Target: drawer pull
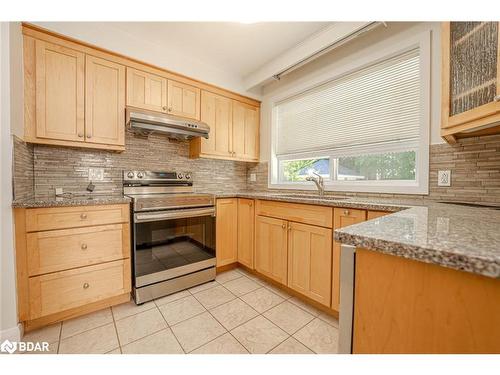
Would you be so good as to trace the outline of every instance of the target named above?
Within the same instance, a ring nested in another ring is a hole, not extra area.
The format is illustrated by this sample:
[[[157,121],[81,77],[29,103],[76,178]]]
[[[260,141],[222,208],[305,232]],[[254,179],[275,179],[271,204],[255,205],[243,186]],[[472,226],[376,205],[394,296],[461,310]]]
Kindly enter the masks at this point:
[[[343,214],[344,212],[344,216],[345,214],[346,216],[350,214],[349,210],[344,210]]]
[[[87,219],[87,214],[85,213],[81,213],[80,217],[83,221],[83,219]]]
[[[83,289],[88,289],[89,288],[89,284],[88,283],[84,283],[83,285]]]
[[[286,224],[282,224],[282,228],[285,229],[286,229]]]
[[[87,244],[83,243],[82,245],[81,243],[81,248],[82,250],[86,250],[87,248]]]

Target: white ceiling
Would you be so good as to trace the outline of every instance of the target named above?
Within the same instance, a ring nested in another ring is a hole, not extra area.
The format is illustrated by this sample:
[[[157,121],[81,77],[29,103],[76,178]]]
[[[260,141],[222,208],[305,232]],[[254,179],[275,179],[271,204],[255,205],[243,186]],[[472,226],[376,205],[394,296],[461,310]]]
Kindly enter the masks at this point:
[[[176,72],[239,92],[249,94],[243,82],[246,77],[288,50],[298,45],[323,30],[332,26],[334,22],[266,22],[249,24],[224,22],[35,22],[40,26],[132,57],[137,58]]]
[[[240,23],[218,22],[119,22],[112,25],[137,37],[148,40],[162,48],[173,48],[180,53],[190,56],[194,56],[205,63],[236,74],[243,77],[253,72],[269,61],[275,58],[290,48],[298,44],[320,30],[329,25],[329,22],[276,22],[245,24]]]

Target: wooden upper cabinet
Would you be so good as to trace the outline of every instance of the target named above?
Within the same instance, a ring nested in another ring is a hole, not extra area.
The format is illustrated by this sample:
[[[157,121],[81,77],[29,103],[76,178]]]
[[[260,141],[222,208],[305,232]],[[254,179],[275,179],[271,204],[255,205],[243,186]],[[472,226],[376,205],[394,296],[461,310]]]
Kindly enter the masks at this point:
[[[341,244],[335,240],[333,245],[332,266],[332,301],[331,305],[332,309],[339,311],[340,303],[340,262]],[[334,224],[334,230],[337,229],[362,222],[366,220],[366,211],[357,209],[334,208],[333,218]]]
[[[293,289],[326,306],[330,307],[331,291],[331,279],[332,265],[331,261],[332,253],[332,230],[325,228],[292,222],[288,222],[288,286]]]
[[[287,284],[287,221],[279,219],[260,216],[256,216],[255,223],[255,270],[268,277],[282,284]]]
[[[233,156],[239,159],[243,159],[251,161],[258,161],[259,155],[259,109],[250,105],[233,100]]]
[[[231,99],[207,91],[201,90],[201,121],[206,122],[210,127],[209,139],[204,139],[196,138],[190,141],[190,157],[195,158],[202,157],[231,160],[250,161],[258,161],[259,157],[259,108],[254,106]]]
[[[200,120],[200,89],[190,85],[178,82],[172,80],[168,80],[168,92],[167,96],[168,100],[168,112],[173,115],[199,120]]]
[[[35,40],[35,62],[36,80],[35,85],[36,107],[36,137],[69,141],[84,142],[84,108],[85,104],[84,91],[84,78],[85,55],[81,52],[39,40]]]
[[[442,26],[442,135],[448,142],[453,143],[459,138],[487,134],[500,133],[500,127],[497,123],[500,119],[500,53],[499,22],[445,22]]]
[[[248,199],[238,198],[238,205],[238,262],[246,266],[251,269],[254,269],[254,222],[255,218],[254,214],[255,210],[253,199]]]
[[[125,66],[95,57],[87,55],[86,58],[85,80],[86,84],[85,109],[85,138],[86,142],[117,145],[125,146]]]
[[[229,198],[225,199],[218,199],[216,205],[216,263],[218,267],[237,262],[237,253],[238,239],[237,235],[238,209],[238,202],[237,198]]]
[[[206,156],[220,158],[230,158],[232,115],[232,101],[225,97],[206,91],[201,91],[201,120],[210,126],[209,139],[198,137],[190,141],[190,156],[195,157]]]
[[[167,113],[168,109],[167,104],[167,79],[163,77],[132,68],[127,67],[126,73],[127,75],[127,96],[126,105],[138,108],[154,111]]]

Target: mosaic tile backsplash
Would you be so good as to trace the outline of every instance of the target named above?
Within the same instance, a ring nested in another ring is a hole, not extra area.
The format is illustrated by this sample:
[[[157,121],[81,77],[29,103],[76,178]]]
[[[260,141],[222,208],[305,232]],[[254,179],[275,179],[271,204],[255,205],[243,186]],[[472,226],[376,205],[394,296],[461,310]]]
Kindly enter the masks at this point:
[[[119,153],[105,151],[26,144],[19,140],[14,140],[14,190],[16,199],[28,197],[32,194],[37,198],[54,197],[56,187],[61,187],[67,192],[84,193],[88,182],[88,167],[104,168],[104,182],[93,182],[96,186],[95,195],[113,195],[122,193],[122,170],[137,168],[155,170],[171,170],[192,171],[195,183],[195,190],[200,192],[221,193],[230,193],[243,190],[258,191],[266,191],[268,174],[267,162],[257,163],[250,163],[204,159],[189,159],[189,144],[185,142],[172,141],[163,135],[152,135],[148,138],[126,133],[126,151]],[[456,145],[440,144],[430,146],[430,191],[428,196],[419,196],[424,199],[489,202],[500,203],[500,135],[465,139]],[[452,170],[452,187],[437,187],[437,170]],[[337,195],[400,197],[404,195],[386,194],[346,193],[331,192]],[[251,173],[256,173],[257,182],[251,182],[249,178]]]

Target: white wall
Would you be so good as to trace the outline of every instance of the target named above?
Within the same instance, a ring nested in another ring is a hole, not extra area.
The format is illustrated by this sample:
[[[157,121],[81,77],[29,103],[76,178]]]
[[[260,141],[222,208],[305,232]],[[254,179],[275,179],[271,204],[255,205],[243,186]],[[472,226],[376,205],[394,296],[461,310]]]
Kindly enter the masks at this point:
[[[283,77],[280,81],[276,81],[264,87],[263,92],[261,112],[261,161],[269,161],[271,146],[270,140],[272,103],[272,98],[294,92],[300,87],[305,86],[328,75],[330,71],[343,70],[355,61],[377,53],[392,45],[398,44],[421,33],[431,33],[431,73],[430,134],[431,144],[443,143],[440,134],[440,66],[441,55],[440,50],[440,23],[409,23],[389,23],[387,28],[382,26],[366,34],[302,67]]]
[[[1,154],[0,171],[1,180],[0,185],[1,210],[0,215],[0,246],[0,339],[20,340],[20,332],[18,328],[15,268],[14,233],[12,211],[12,149],[11,120],[22,121],[22,112],[14,114],[13,110],[22,108],[22,103],[12,103],[11,98],[11,85],[15,78],[11,80],[11,71],[23,67],[11,65],[10,40],[20,29],[3,21],[0,25],[1,50],[0,65],[0,145]]]
[[[254,92],[250,92],[245,89],[242,77],[214,66],[209,65],[197,59],[195,53],[188,55],[182,54],[167,46],[160,46],[143,39],[138,38],[133,35],[113,26],[113,22],[92,22],[90,27],[86,22],[32,22],[34,24],[53,31],[100,47],[118,53],[155,65],[171,71],[245,95],[259,99],[259,95]]]

